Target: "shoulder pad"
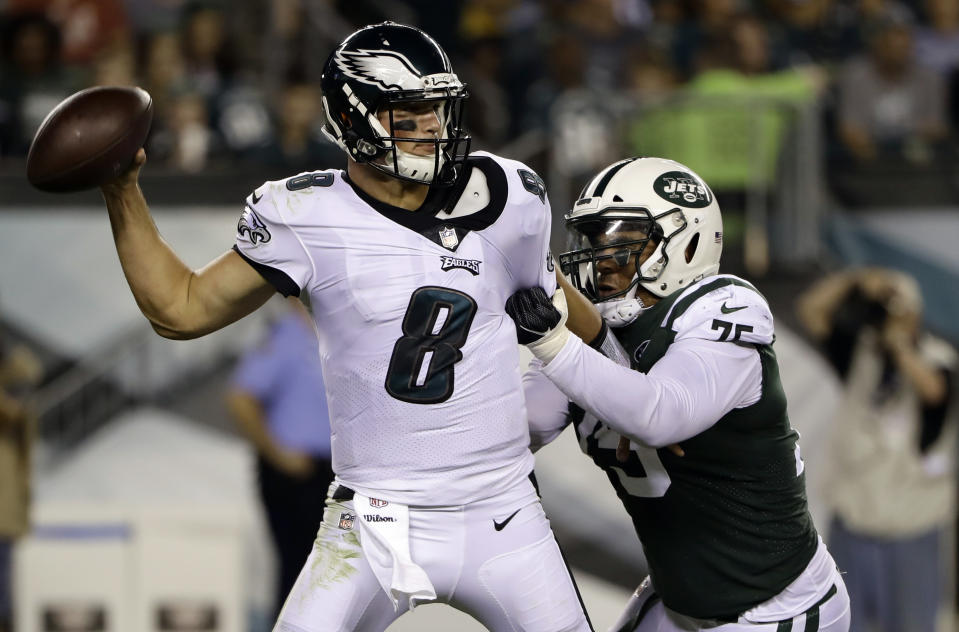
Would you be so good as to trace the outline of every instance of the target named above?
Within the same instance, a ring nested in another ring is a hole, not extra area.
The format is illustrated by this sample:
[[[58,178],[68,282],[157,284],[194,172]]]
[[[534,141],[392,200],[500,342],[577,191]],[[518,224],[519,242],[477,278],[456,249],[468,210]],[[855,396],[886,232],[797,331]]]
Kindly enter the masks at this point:
[[[268,181],[258,187],[246,198],[245,203],[248,210],[261,217],[277,218],[280,208],[285,208],[291,211],[295,211],[301,201],[306,201],[319,192],[327,190],[335,182],[337,175],[336,169],[327,171],[304,172],[283,180]]]
[[[511,190],[518,184],[522,189],[523,195],[530,194],[539,200],[541,204],[547,204],[547,191],[544,181],[533,169],[522,162],[486,152],[475,152],[470,156],[484,157],[494,161],[505,172]]]
[[[666,318],[667,322],[676,333],[676,340],[687,339],[697,339],[762,344],[771,344],[774,339],[774,321],[766,300],[752,285],[732,275],[717,275],[702,280],[685,290],[680,298],[675,302]]]

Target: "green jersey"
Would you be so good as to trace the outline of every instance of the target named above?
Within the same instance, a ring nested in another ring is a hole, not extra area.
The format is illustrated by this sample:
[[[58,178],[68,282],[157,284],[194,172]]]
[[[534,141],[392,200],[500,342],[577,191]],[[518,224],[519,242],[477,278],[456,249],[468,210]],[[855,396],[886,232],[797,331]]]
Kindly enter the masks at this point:
[[[573,403],[569,409],[582,449],[605,471],[633,521],[648,560],[653,585],[667,607],[685,615],[703,619],[735,620],[740,614],[775,596],[800,575],[817,549],[818,537],[807,509],[803,468],[798,446],[798,433],[790,427],[786,412],[786,401],[772,344],[772,319],[764,299],[751,285],[733,276],[710,277],[683,291],[664,298],[628,326],[613,331],[629,355],[635,370],[645,373],[666,354],[678,337],[745,345],[756,350],[761,367],[761,393],[756,402],[730,411],[701,433],[680,443],[686,455],[679,457],[666,448],[655,449],[633,443],[626,463],[615,457],[619,434]]]

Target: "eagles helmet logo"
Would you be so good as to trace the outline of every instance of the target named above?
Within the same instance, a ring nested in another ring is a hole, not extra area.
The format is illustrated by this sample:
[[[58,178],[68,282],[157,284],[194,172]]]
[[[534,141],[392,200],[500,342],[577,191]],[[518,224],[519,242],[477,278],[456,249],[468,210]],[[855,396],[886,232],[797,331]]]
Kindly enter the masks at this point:
[[[271,239],[271,235],[265,225],[251,208],[247,207],[238,222],[237,229],[238,236],[242,237],[246,234],[254,246],[260,243],[268,243]]]
[[[422,89],[422,75],[405,55],[395,51],[362,49],[355,51],[339,50],[335,53],[337,61],[343,69],[344,74],[361,82],[378,86],[385,90],[395,90]]]

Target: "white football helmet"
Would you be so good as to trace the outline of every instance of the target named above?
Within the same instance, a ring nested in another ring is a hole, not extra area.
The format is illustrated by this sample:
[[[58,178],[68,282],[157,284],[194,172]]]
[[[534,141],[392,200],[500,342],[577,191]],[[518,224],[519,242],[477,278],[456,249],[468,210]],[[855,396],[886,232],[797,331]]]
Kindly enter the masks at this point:
[[[622,160],[607,167],[589,182],[565,218],[569,239],[569,250],[559,256],[561,268],[572,284],[599,306],[610,325],[623,325],[634,319],[644,306],[636,297],[637,286],[641,286],[657,297],[664,297],[718,271],[722,249],[723,229],[720,209],[711,190],[701,178],[682,164],[662,158],[641,157]],[[612,258],[621,267],[633,262],[635,268],[633,280],[627,288],[609,296],[600,297],[597,263]],[[651,239],[656,246],[651,254],[640,262],[640,256]]]

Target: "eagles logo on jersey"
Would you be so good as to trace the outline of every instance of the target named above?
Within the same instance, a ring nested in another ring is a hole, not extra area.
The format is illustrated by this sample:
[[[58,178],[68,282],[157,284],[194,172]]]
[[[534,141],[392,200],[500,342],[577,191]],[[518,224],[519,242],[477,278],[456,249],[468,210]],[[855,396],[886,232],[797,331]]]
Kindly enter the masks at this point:
[[[247,207],[238,221],[237,232],[239,237],[247,237],[255,246],[259,243],[268,243],[271,239],[271,234],[267,228],[257,215],[251,208]]]

